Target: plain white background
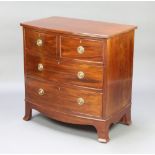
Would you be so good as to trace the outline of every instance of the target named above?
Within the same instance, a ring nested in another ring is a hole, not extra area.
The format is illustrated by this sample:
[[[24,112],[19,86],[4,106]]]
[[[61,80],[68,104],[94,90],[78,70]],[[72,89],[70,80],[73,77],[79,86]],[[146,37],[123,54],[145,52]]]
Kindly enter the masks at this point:
[[[155,2],[0,2],[0,153],[155,153],[155,103],[155,81],[155,43],[154,39],[155,31]],[[20,22],[27,21],[39,18],[49,17],[50,16],[62,16],[105,21],[120,23],[137,25],[138,27],[135,33],[134,75],[133,78],[132,118],[133,122],[131,126],[127,126],[119,124],[113,127],[110,131],[110,135],[111,141],[107,144],[102,144],[97,142],[97,135],[94,127],[70,125],[51,120],[47,118],[35,111],[33,114],[33,119],[28,122],[23,121],[22,117],[24,114],[24,86],[22,36],[22,29],[20,26]]]

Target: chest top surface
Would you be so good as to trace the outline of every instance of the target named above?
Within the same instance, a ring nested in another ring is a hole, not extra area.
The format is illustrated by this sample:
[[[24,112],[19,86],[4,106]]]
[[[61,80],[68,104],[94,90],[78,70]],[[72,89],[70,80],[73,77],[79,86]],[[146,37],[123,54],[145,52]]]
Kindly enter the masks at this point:
[[[116,35],[136,29],[136,26],[130,25],[119,24],[104,22],[95,21],[79,19],[70,18],[62,17],[58,17],[52,16],[54,17],[45,18],[28,22],[21,23],[21,26],[32,28],[34,28],[46,30],[62,33],[67,34],[73,34],[87,36],[105,38],[109,38]]]

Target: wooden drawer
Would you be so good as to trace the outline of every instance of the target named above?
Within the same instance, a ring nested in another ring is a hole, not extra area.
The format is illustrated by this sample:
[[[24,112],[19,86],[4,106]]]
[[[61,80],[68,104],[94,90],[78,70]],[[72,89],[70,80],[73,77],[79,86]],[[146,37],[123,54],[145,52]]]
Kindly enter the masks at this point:
[[[102,62],[103,60],[103,49],[104,41],[97,40],[93,39],[89,39],[74,37],[67,37],[61,36],[61,57],[64,58],[78,59],[90,61],[95,61]]]
[[[37,104],[40,106],[46,107],[47,109],[54,108],[55,111],[60,111],[70,113],[75,113],[94,116],[99,117],[102,115],[102,93],[99,93],[92,91],[84,89],[80,89],[75,87],[70,87],[70,88],[59,86],[61,85],[55,85],[40,81],[28,78],[26,80],[26,99],[30,101],[35,104]]]
[[[55,60],[56,56],[56,35],[52,34],[54,35],[43,33],[29,29],[25,29],[25,48],[30,50],[34,52],[30,54],[37,55],[45,57],[52,59],[53,57]]]
[[[70,61],[62,61],[58,64],[59,63],[55,60],[51,61],[45,58],[43,58],[31,55],[27,53],[26,58],[27,59],[26,64],[26,74],[29,75],[33,76],[37,78],[40,78],[54,82],[60,82],[69,84],[78,85],[82,86],[95,88],[102,89],[103,83],[103,67],[99,65],[90,64],[90,63],[77,62],[72,60]],[[43,70],[41,71],[38,70],[38,66],[40,63],[43,67]],[[82,79],[80,73],[84,76]]]

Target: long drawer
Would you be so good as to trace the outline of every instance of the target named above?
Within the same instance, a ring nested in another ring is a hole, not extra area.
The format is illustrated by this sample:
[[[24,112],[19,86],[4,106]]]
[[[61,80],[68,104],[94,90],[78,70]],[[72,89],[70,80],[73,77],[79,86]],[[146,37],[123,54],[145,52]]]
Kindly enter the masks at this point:
[[[43,107],[47,109],[53,109],[59,111],[70,113],[85,115],[89,115],[97,117],[100,117],[102,114],[102,93],[97,92],[88,90],[87,89],[83,89],[72,87],[62,87],[59,83],[59,85],[48,83],[44,81],[36,80],[30,78],[26,78],[26,100],[30,101],[32,104],[36,104]]]
[[[27,52],[26,57],[26,74],[32,76],[37,77],[35,78],[40,78],[51,81],[59,82],[76,85],[95,88],[100,89],[104,88],[103,87],[103,67],[99,65],[95,65],[90,63],[76,61],[72,60],[68,61],[61,61],[59,62],[55,60],[46,59],[45,57],[41,57],[32,55]]]

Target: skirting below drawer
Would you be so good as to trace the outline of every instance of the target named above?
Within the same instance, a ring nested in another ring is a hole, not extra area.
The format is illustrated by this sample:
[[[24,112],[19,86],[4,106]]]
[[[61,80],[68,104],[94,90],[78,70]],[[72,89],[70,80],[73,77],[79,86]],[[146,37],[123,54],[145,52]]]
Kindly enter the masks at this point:
[[[131,111],[131,104],[129,104],[120,110],[119,113],[116,113],[111,116],[106,118],[102,117],[103,118],[97,118],[86,116],[82,116],[71,113],[61,112],[63,111],[58,111],[54,109],[47,109],[47,108],[31,102],[26,100],[26,104],[28,104],[30,108],[34,109],[42,113],[50,118],[66,123],[76,124],[83,125],[93,125],[97,130],[99,126],[102,127],[104,127],[106,125],[111,126],[113,124],[120,123],[118,122],[125,124],[123,123],[126,123],[121,120],[124,115]]]

